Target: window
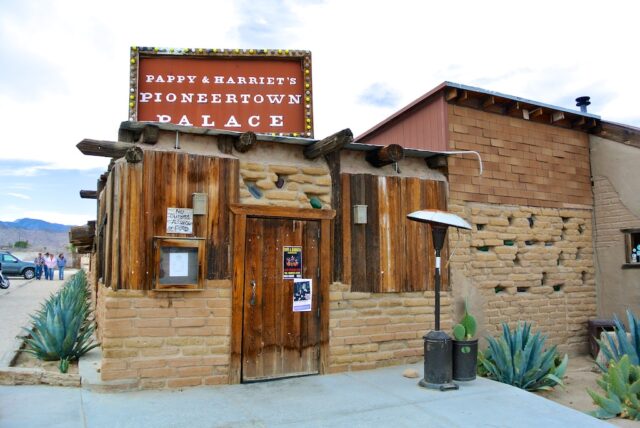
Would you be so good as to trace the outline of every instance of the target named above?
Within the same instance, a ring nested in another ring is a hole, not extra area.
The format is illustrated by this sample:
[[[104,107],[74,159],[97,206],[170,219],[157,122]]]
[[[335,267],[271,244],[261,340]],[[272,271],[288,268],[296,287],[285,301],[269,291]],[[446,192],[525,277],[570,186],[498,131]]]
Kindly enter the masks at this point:
[[[640,229],[623,229],[621,230],[624,234],[625,244],[625,263],[622,268],[640,268]]]

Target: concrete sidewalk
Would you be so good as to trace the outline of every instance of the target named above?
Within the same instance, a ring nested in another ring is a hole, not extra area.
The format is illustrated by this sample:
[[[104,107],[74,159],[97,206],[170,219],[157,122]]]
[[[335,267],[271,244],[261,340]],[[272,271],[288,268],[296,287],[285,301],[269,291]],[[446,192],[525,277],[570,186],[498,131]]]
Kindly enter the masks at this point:
[[[0,427],[185,427],[189,426],[208,427],[414,427],[606,427],[611,425],[538,396],[506,385],[480,378],[473,382],[461,383],[460,390],[443,392],[417,387],[417,379],[407,379],[400,374],[408,367],[422,372],[421,364],[368,371],[306,377],[251,384],[194,388],[181,391],[144,391],[113,393],[97,393],[84,388],[69,388],[38,386],[0,387]]]

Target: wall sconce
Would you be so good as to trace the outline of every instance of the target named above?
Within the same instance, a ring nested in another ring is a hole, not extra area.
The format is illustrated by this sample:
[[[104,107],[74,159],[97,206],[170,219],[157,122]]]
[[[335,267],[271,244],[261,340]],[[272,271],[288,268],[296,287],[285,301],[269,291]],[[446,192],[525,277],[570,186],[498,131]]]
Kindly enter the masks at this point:
[[[207,193],[193,193],[192,196],[193,202],[192,207],[193,205],[193,215],[207,215]]]
[[[356,224],[367,224],[367,205],[354,205],[353,208],[353,223]]]

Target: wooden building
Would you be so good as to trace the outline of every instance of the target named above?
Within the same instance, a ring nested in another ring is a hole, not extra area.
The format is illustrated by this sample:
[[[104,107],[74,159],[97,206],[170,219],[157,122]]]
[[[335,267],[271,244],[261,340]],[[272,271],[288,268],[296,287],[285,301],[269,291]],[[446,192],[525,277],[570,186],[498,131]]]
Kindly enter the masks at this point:
[[[97,221],[77,230],[77,243],[92,253],[91,280],[94,285],[99,338],[102,344],[102,380],[133,388],[155,388],[230,383],[299,375],[365,369],[419,361],[423,353],[423,334],[434,325],[433,250],[426,226],[406,220],[407,213],[426,208],[444,209],[457,213],[474,224],[471,232],[450,232],[443,265],[442,328],[449,329],[462,298],[468,298],[485,334],[496,332],[501,322],[531,321],[565,351],[586,352],[587,340],[586,321],[596,315],[592,235],[593,202],[589,169],[589,135],[601,132],[601,120],[596,116],[446,82],[354,140],[349,129],[320,140],[262,135],[162,124],[123,122],[117,142],[85,140],[77,146],[84,154],[114,157],[108,172],[100,177],[96,192],[85,195],[98,199]],[[311,311],[293,312],[293,280],[287,277],[284,261],[289,247],[302,251],[301,277],[311,280]]]

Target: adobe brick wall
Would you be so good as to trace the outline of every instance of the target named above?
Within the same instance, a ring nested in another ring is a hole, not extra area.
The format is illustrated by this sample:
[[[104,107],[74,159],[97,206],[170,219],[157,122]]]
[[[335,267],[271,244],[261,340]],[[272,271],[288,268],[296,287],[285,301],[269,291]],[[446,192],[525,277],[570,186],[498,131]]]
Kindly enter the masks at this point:
[[[589,162],[589,139],[586,133],[453,105],[449,105],[448,110],[450,150],[473,150],[479,152],[483,161],[484,173],[480,177],[477,159],[471,155],[449,157],[450,200],[539,207],[572,208],[590,208],[592,204]]]
[[[240,202],[245,204],[264,205],[271,205],[300,208],[311,208],[310,199],[315,196],[319,198],[325,208],[329,208],[331,200],[331,179],[326,164],[314,166],[308,165],[272,165],[256,162],[240,161]],[[248,185],[253,185],[261,191],[263,197],[257,198],[248,191]],[[277,188],[276,183],[279,177],[285,182],[282,188]]]
[[[501,331],[501,323],[506,322],[513,327],[520,321],[533,323],[533,329],[548,336],[547,345],[556,344],[561,352],[587,353],[587,320],[596,316],[596,295],[592,239],[592,212],[587,210],[508,206],[450,201],[448,209],[471,222],[474,229],[458,233],[452,230],[448,234],[450,248],[454,253],[450,263],[452,278],[454,303],[462,302],[468,297],[472,313],[478,317],[481,338],[487,335],[498,336]]]
[[[141,389],[174,388],[190,386],[222,384],[228,383],[230,348],[231,302],[231,280],[206,281],[205,290],[200,292],[160,292],[123,290],[113,291],[100,284],[98,290],[97,314],[102,351],[101,377],[103,381],[120,380],[129,382]]]
[[[331,287],[330,300],[330,343],[329,372],[336,372],[354,370],[364,370],[393,365],[413,363],[422,360],[424,347],[423,335],[434,328],[434,292],[388,293],[376,293],[350,292],[349,284],[333,283]],[[449,292],[442,292],[441,297],[441,328],[450,332],[452,327],[451,314],[451,300]]]

